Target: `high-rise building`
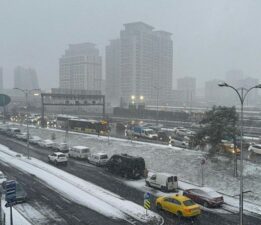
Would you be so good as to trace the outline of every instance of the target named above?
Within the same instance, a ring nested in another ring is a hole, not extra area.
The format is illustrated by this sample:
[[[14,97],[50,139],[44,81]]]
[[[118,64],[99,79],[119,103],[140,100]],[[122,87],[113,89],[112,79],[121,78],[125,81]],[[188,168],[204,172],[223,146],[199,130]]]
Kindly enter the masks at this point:
[[[121,84],[120,62],[120,49],[121,51],[120,44],[120,40],[118,39],[114,39],[116,40],[111,40],[109,45],[106,48],[106,101],[111,103],[112,106],[119,106],[120,102],[121,94],[120,90]]]
[[[14,71],[14,87],[17,88],[30,90],[33,89],[38,89],[39,87],[37,74],[35,70],[31,68],[26,68],[19,66],[17,66]]]
[[[81,43],[79,44],[70,44],[68,49],[66,50],[64,55],[60,58],[59,69],[60,76],[59,79],[59,85],[61,89],[84,90],[100,90],[101,92],[102,86],[102,60],[99,54],[99,50],[95,47],[95,44],[89,43]]]
[[[4,68],[0,67],[0,90],[4,89],[3,88],[3,69]]]
[[[182,101],[184,105],[185,104],[191,106],[196,99],[196,78],[190,77],[185,77],[177,79],[177,91],[180,92],[180,101]]]
[[[124,24],[125,29],[120,32],[120,66],[121,81],[120,85],[121,97],[124,102],[129,103],[131,96],[136,96],[136,101],[143,95],[142,101],[144,101],[148,104],[165,104],[169,102],[169,97],[171,96],[172,84],[173,49],[173,45],[171,37],[171,33],[163,31],[154,31],[153,27],[142,22],[137,22],[133,23]]]

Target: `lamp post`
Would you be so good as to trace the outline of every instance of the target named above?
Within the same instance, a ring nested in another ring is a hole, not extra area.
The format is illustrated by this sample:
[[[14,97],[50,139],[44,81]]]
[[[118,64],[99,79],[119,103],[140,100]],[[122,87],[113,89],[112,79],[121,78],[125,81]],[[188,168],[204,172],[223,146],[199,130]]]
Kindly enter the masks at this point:
[[[162,88],[157,86],[152,86],[156,89],[157,93],[156,91],[156,125],[158,125],[159,119],[159,102],[158,104],[159,98],[159,90]]]
[[[241,104],[240,123],[240,131],[241,129],[240,136],[241,136],[240,145],[241,145],[240,149],[240,190],[239,209],[239,225],[243,225],[243,110],[244,102],[248,93],[253,89],[257,88],[261,88],[261,84],[256,85],[248,89],[242,87],[240,88],[236,88],[224,82],[217,85],[220,87],[226,87],[230,88],[234,90],[238,96]]]
[[[13,89],[18,90],[24,93],[25,94],[26,104],[26,121],[27,137],[27,158],[30,159],[29,144],[29,128],[28,119],[29,115],[28,104],[28,94],[30,94],[34,92],[35,91],[40,91],[40,89],[30,89],[32,90],[25,89],[15,88]],[[34,94],[37,95],[39,94]]]

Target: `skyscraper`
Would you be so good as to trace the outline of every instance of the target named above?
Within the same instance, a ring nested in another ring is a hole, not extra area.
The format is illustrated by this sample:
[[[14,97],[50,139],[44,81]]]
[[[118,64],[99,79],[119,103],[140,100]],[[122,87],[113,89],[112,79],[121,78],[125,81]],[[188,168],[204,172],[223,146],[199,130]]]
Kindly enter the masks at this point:
[[[39,87],[37,74],[35,70],[35,69],[30,68],[26,68],[19,66],[17,66],[14,71],[14,87],[17,88],[30,90],[33,89],[38,89]]]
[[[196,95],[196,78],[190,77],[185,77],[177,79],[177,89],[180,93],[180,100],[184,103],[191,106],[194,101],[195,103]]]
[[[120,49],[121,51],[120,44],[120,40],[118,39],[114,39],[116,40],[111,40],[109,45],[106,48],[106,100],[112,104],[110,105],[117,106],[120,104],[121,93],[120,90],[121,81],[120,64]]]
[[[163,104],[168,103],[172,88],[172,77],[173,55],[173,44],[171,39],[171,35],[169,32],[161,31],[154,31],[153,27],[142,22],[136,22],[134,23],[123,24],[125,29],[120,32],[120,74],[120,86],[121,96],[125,103],[129,103],[131,96],[135,95],[137,99],[142,95],[146,104],[157,104],[155,103]]]
[[[70,44],[68,49],[66,50],[64,55],[60,59],[59,68],[60,72],[59,82],[60,88],[64,89],[81,90],[101,90],[102,82],[102,60],[99,54],[99,50],[95,47],[95,44],[89,43],[82,43],[78,44]]]

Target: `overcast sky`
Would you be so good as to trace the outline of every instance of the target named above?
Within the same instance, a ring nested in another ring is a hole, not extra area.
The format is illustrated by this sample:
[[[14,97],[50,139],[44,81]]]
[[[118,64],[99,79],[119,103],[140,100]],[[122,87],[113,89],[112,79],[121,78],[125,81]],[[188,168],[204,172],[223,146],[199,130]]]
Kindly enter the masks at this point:
[[[214,78],[224,78],[226,71],[233,69],[242,70],[246,76],[259,78],[261,73],[261,0],[256,0],[0,0],[0,65],[4,70],[5,87],[13,87],[13,72],[15,65],[28,66],[35,68],[38,74],[40,86],[43,88],[58,87],[59,68],[58,60],[70,43],[92,42],[97,44],[102,53],[109,40],[119,37],[119,33],[125,23],[140,21],[147,23],[160,30],[165,30],[173,33],[174,52],[174,71],[173,78],[188,76],[193,76],[197,78],[199,86],[203,86],[204,81]]]

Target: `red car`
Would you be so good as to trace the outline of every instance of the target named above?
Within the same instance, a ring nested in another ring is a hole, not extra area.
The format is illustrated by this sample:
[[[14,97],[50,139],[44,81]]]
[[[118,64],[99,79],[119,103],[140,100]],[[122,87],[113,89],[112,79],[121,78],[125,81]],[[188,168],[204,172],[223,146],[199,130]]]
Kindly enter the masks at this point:
[[[205,207],[217,207],[221,206],[224,202],[223,196],[218,193],[212,189],[210,188],[205,187],[201,188],[197,188],[184,190],[183,195],[187,196],[188,197],[197,203],[202,205]]]

